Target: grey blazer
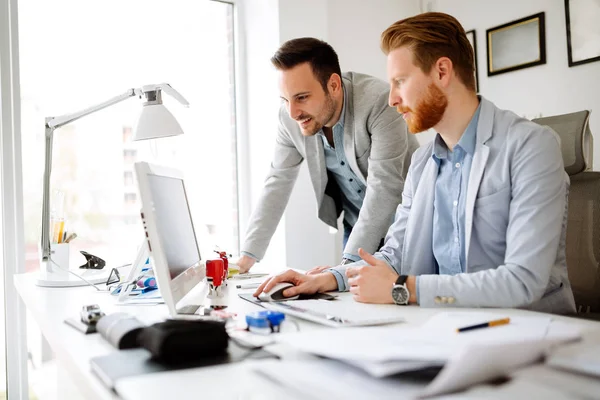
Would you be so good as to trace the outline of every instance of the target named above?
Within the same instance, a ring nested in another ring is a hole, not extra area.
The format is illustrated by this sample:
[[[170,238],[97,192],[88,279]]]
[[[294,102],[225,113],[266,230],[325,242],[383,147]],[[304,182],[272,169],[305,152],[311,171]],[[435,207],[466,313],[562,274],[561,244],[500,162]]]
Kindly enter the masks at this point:
[[[415,138],[409,134],[402,118],[394,109],[388,106],[389,87],[385,82],[370,76],[349,71],[342,76],[347,101],[344,119],[344,151],[352,170],[367,186],[362,208],[344,252],[357,255],[359,246],[373,253],[393,221],[394,212],[400,201],[410,158],[418,146]],[[283,106],[279,113],[279,131],[276,139],[275,154],[259,201],[251,216],[245,242],[241,250],[262,259],[287,204],[302,161],[306,159],[317,202],[318,217],[328,225],[337,228],[337,219],[342,212],[341,194],[334,179],[328,179],[322,140],[316,135],[307,137],[302,134],[296,121],[290,118]]]
[[[563,313],[575,312],[574,300],[567,274],[565,247],[569,179],[564,170],[558,136],[552,131],[520,117],[509,111],[501,110],[483,97],[477,131],[477,142],[468,183],[465,215],[466,273],[455,275],[436,275],[432,244],[435,183],[439,169],[431,156],[433,143],[423,146],[414,153],[404,190],[402,203],[397,209],[395,222],[388,232],[384,246],[376,256],[384,260],[400,274],[419,276],[419,301],[421,306],[480,307],[520,307],[544,312]],[[344,276],[346,288],[345,267],[335,267]]]

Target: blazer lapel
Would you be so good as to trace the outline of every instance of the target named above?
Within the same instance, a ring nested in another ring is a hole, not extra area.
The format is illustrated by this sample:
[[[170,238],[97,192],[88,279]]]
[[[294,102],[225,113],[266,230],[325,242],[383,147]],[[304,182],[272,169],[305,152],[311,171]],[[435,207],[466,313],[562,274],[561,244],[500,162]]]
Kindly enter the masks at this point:
[[[414,192],[409,216],[405,233],[405,238],[403,246],[402,265],[402,273],[407,275],[416,274],[431,274],[435,272],[429,268],[434,266],[432,245],[433,229],[433,213],[434,205],[435,185],[438,173],[438,167],[435,161],[429,156],[422,173],[418,180],[419,183]]]
[[[494,110],[492,106],[488,101],[481,97],[481,107],[479,119],[477,127],[477,142],[469,176],[465,210],[465,252],[466,264],[469,265],[468,261],[473,219],[474,207],[478,192],[489,155],[489,148],[485,143],[491,138],[494,118]]]
[[[309,173],[316,195],[318,205],[320,206],[323,198],[327,181],[327,171],[322,140],[318,134],[303,138],[305,141],[306,157]]]
[[[343,140],[344,152],[351,169],[362,181],[362,183],[366,185],[366,179],[360,170],[357,163],[354,142],[355,134],[354,130],[355,128],[354,119],[353,90],[351,82],[344,79],[344,83],[343,87],[345,92],[344,97],[346,101],[344,119],[344,138]]]

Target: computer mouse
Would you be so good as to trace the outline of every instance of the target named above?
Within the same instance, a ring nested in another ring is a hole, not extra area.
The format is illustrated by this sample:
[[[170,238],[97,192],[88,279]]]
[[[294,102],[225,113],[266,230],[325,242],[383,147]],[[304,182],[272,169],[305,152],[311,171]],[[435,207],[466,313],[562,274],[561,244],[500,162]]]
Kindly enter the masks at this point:
[[[267,302],[274,301],[291,300],[295,300],[299,298],[299,295],[289,297],[285,297],[283,294],[284,290],[294,286],[293,284],[287,282],[283,282],[275,285],[270,291],[261,293],[258,297],[259,300]]]

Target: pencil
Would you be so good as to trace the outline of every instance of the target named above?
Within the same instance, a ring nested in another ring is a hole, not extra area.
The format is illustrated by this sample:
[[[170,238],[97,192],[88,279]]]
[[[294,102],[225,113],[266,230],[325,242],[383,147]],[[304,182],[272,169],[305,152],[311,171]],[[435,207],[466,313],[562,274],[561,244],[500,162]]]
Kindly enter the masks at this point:
[[[482,328],[491,327],[508,324],[510,322],[510,318],[502,318],[504,319],[500,319],[487,322],[456,329],[457,333],[478,329]]]
[[[56,242],[58,243],[62,243],[63,241],[64,222],[65,221],[60,221],[59,224],[58,233]]]

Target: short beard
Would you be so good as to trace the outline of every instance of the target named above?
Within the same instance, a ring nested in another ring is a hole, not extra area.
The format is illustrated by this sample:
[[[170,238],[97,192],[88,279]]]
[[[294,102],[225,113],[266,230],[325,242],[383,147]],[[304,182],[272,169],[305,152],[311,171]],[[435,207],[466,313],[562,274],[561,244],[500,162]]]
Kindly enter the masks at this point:
[[[398,111],[402,113],[409,112],[412,114],[406,121],[409,131],[414,134],[425,131],[432,128],[440,122],[445,112],[448,105],[448,101],[445,95],[435,84],[431,83],[428,87],[424,96],[417,106],[415,110],[408,108],[398,107]]]
[[[313,129],[305,131],[304,135],[309,136],[315,135],[318,132],[327,124],[329,123],[334,116],[337,106],[334,100],[331,95],[327,92],[325,95],[325,103],[321,112],[318,117],[312,117],[315,124]],[[307,117],[302,116],[298,119],[303,119]]]

